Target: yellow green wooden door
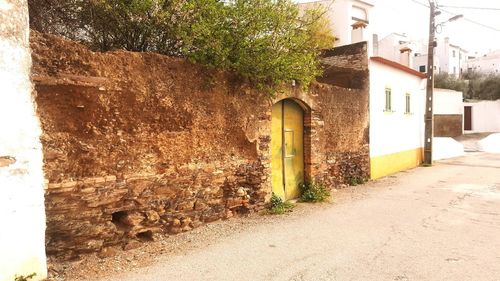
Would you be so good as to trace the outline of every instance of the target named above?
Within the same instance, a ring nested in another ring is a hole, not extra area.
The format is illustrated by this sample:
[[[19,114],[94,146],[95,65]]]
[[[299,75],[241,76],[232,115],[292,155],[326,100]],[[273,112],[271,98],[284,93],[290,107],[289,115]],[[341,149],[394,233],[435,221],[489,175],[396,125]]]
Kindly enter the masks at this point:
[[[275,104],[272,109],[272,125],[271,146],[272,190],[276,195],[285,200],[293,199],[299,197],[299,184],[303,182],[304,176],[303,130],[303,110],[298,104],[291,100],[284,100]]]

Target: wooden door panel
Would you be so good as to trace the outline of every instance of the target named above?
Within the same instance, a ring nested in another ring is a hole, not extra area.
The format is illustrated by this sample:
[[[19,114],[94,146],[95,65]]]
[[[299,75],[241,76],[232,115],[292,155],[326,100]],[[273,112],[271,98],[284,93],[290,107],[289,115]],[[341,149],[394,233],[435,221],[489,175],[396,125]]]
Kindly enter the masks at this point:
[[[274,104],[272,108],[272,117],[271,140],[271,160],[272,182],[272,192],[277,196],[285,200],[285,194],[283,182],[283,160],[282,148],[283,120],[283,102],[279,102]]]
[[[470,106],[465,106],[464,109],[464,130],[472,130],[472,107]]]
[[[284,158],[285,182],[285,195],[286,199],[292,199],[300,196],[299,187],[298,189],[299,184],[303,182],[304,178],[304,168],[303,145],[303,110],[298,104],[290,100],[284,100],[284,132],[285,140],[284,138],[285,151],[286,153]]]

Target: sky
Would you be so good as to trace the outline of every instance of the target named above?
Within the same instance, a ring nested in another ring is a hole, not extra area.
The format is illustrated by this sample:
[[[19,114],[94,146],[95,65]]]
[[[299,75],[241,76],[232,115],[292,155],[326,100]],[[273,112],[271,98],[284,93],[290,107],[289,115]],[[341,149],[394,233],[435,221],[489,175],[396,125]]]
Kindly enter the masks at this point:
[[[464,18],[448,23],[440,29],[441,33],[437,34],[438,38],[449,37],[452,44],[458,45],[470,52],[469,55],[475,55],[477,51],[479,56],[489,51],[500,49],[500,1],[496,0],[437,0],[438,4],[442,9],[452,13],[443,12],[437,18],[437,23],[443,22],[447,20],[455,14],[463,14]],[[370,20],[375,33],[378,33],[380,40],[392,32],[408,34],[413,39],[423,39],[427,40],[429,29],[429,8],[414,2],[416,1],[424,4],[428,4],[428,0],[373,0],[375,7]],[[476,7],[496,8],[497,10],[464,9],[448,7],[443,6]],[[496,31],[470,22],[471,20],[497,29]],[[296,0],[296,2],[312,2],[309,0]]]

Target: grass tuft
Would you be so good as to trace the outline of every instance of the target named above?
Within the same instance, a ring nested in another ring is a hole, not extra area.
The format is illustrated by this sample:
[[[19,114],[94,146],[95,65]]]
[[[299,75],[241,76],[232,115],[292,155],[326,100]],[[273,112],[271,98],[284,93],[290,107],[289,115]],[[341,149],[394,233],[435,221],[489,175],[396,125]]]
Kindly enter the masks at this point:
[[[275,194],[273,192],[271,200],[271,207],[268,211],[267,213],[269,214],[276,215],[280,215],[286,213],[291,212],[295,206],[295,205],[289,202],[283,202],[283,200]]]
[[[301,191],[301,196],[300,198],[302,202],[313,202],[311,203],[323,202],[327,200],[330,196],[330,192],[326,187],[319,183],[313,182],[307,182],[299,185],[300,193]]]

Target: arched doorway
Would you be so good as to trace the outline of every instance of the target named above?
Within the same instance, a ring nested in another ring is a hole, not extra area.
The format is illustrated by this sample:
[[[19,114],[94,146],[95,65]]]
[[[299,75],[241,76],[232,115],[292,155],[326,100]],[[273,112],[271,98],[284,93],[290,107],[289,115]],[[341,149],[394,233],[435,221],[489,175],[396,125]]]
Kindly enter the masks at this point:
[[[293,199],[299,197],[299,184],[304,181],[304,111],[301,106],[291,99],[286,99],[280,101],[273,105],[272,110],[271,158],[272,180],[272,192],[284,200]]]

